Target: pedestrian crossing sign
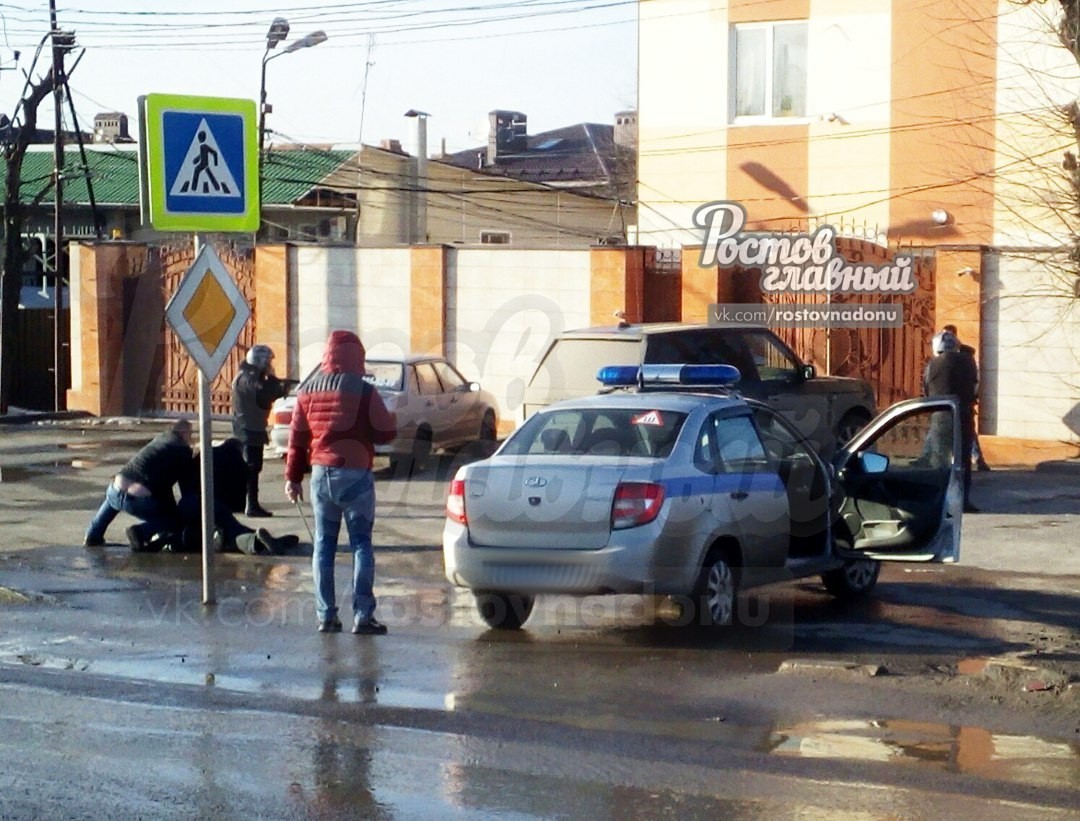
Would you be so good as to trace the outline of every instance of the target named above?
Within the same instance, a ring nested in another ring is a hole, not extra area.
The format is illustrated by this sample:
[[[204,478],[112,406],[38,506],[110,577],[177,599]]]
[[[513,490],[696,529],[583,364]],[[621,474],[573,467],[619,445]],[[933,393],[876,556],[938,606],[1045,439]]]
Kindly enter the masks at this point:
[[[140,169],[144,221],[157,231],[256,232],[260,224],[258,142],[255,102],[251,100],[159,94],[151,94],[140,98]]]

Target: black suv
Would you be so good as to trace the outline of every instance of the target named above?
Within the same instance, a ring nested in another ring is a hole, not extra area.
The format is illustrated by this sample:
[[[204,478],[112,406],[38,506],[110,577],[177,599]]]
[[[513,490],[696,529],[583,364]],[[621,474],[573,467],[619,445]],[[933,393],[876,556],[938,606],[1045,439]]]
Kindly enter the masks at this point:
[[[742,377],[735,387],[740,394],[763,402],[783,413],[824,455],[830,455],[839,443],[846,442],[875,415],[875,400],[872,385],[861,379],[817,375],[812,365],[804,364],[776,334],[764,327],[659,323],[588,328],[561,333],[548,347],[524,394],[524,418],[552,402],[597,393],[597,370],[606,365],[657,364],[731,364],[738,368]]]

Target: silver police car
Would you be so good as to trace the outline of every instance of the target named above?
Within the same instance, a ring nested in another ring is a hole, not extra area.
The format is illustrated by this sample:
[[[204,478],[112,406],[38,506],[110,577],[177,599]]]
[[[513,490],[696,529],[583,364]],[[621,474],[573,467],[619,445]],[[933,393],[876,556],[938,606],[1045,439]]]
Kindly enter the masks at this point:
[[[453,584],[473,591],[481,620],[493,628],[518,629],[529,619],[537,594],[589,595],[630,593],[672,596],[700,625],[730,624],[738,590],[818,574],[827,590],[842,599],[865,595],[875,586],[881,561],[958,562],[962,514],[959,409],[951,398],[924,398],[897,403],[879,415],[827,463],[780,413],[757,401],[715,393],[715,387],[739,379],[731,366],[647,365],[602,368],[598,377],[610,392],[554,404],[534,414],[489,458],[459,468],[449,487],[443,542],[446,578]],[[693,392],[706,384],[711,392]]]

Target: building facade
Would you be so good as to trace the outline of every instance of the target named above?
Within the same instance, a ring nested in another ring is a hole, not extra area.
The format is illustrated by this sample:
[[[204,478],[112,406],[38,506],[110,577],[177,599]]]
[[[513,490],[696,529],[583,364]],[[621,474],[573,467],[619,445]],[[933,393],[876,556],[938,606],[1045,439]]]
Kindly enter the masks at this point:
[[[1061,117],[1062,106],[1080,97],[1077,63],[1057,37],[1059,3],[1021,4],[1004,0],[794,0],[671,0],[640,4],[638,243],[684,250],[684,268],[692,268],[704,235],[692,216],[699,205],[732,200],[746,207],[748,231],[805,232],[830,224],[840,235],[876,243],[884,256],[904,249],[935,269],[934,329],[951,322],[978,351],[981,369],[980,431],[985,435],[1030,442],[1080,442],[1080,286],[1066,256],[1076,226],[1069,226],[1065,151],[1076,150],[1076,136]],[[740,272],[694,270],[707,300],[725,292],[724,279]]]

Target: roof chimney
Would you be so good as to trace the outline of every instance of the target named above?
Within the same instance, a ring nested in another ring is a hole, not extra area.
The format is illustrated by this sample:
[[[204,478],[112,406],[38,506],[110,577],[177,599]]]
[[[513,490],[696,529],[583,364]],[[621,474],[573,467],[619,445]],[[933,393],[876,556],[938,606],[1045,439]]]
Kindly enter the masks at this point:
[[[496,110],[489,113],[489,132],[486,165],[491,166],[497,164],[500,158],[507,155],[527,151],[527,118],[525,114],[520,112],[503,110]]]
[[[615,113],[614,141],[617,146],[635,147],[638,141],[637,110],[626,110]]]

